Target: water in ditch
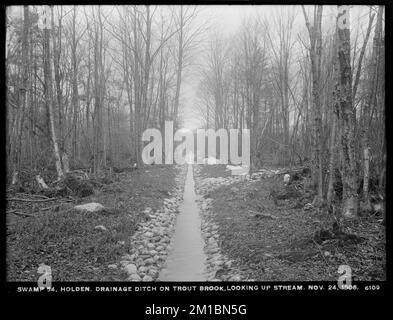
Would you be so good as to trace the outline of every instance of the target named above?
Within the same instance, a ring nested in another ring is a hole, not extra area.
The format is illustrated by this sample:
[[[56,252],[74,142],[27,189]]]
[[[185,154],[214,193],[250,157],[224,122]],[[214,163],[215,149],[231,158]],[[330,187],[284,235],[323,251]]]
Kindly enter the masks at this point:
[[[206,257],[203,250],[204,242],[201,233],[201,222],[196,201],[197,197],[194,190],[194,182],[192,165],[188,165],[187,177],[186,177],[183,201],[179,208],[180,213],[177,218],[176,227],[171,251],[168,256],[166,266],[161,272],[159,278],[160,281],[203,281],[207,279],[204,274],[205,270],[205,263]]]

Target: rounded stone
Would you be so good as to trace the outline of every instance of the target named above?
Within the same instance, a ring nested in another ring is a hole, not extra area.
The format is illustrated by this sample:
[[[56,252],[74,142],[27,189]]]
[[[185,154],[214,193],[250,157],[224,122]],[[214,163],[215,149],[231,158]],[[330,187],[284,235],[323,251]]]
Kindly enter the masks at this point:
[[[221,260],[217,260],[212,262],[213,266],[217,266],[216,267],[223,265],[223,261]]]
[[[130,263],[130,261],[128,260],[121,260],[120,263],[120,265],[124,267],[126,265]]]
[[[228,281],[229,280],[231,276],[227,275],[222,275],[221,277],[223,281]]]
[[[164,229],[160,226],[155,228],[154,227],[153,231],[155,234],[162,235],[163,230],[161,229]]]
[[[122,257],[123,260],[133,260],[134,257],[132,255],[128,254],[124,254]]]
[[[212,237],[211,236],[208,240],[208,245],[211,246],[216,246],[217,245],[217,241]]]
[[[147,249],[142,250],[140,253],[140,255],[143,259],[143,256],[148,255],[149,255],[149,250]]]
[[[207,253],[211,254],[215,254],[219,252],[219,248],[217,247],[208,247],[207,252]]]
[[[159,236],[154,236],[152,239],[152,241],[156,243],[160,241],[161,237]]]
[[[149,275],[153,278],[157,278],[159,274],[159,272],[155,269],[151,269],[148,271],[148,275]]]
[[[166,248],[164,246],[160,245],[159,244],[156,248],[157,251],[162,251]]]
[[[149,269],[145,266],[141,266],[138,268],[138,272],[143,273],[141,272],[145,272]]]
[[[141,277],[137,274],[133,274],[127,279],[130,281],[141,281]]]
[[[146,259],[145,259],[143,263],[145,264],[143,265],[150,265],[154,263],[154,260],[152,258],[148,258]]]
[[[147,275],[145,275],[142,280],[142,281],[146,282],[153,281],[153,278],[151,276]]]
[[[135,274],[137,272],[137,268],[135,264],[129,263],[131,264],[128,264],[124,266],[124,270],[129,274],[132,275],[130,274]]]

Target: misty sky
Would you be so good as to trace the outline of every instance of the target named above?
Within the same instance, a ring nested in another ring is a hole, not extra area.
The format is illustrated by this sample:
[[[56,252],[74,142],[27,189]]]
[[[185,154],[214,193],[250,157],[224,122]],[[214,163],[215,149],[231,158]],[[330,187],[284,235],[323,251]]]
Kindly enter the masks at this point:
[[[211,24],[210,30],[218,31],[225,36],[229,36],[235,34],[242,26],[245,21],[249,21],[258,17],[267,20],[269,24],[275,24],[277,14],[283,13],[288,9],[296,14],[295,23],[295,28],[293,36],[295,42],[298,34],[308,45],[308,36],[305,25],[304,17],[300,5],[293,5],[289,6],[279,5],[213,5],[211,6],[205,6],[201,14],[201,21],[207,17]],[[196,128],[201,125],[195,114],[195,100],[197,92],[198,82],[198,75],[186,77],[182,90],[182,102],[184,122],[185,127],[192,129]],[[362,39],[368,24],[368,16],[369,8],[366,6],[351,6],[350,21],[352,34],[359,29],[360,31],[359,39]],[[337,5],[325,5],[323,13],[323,29],[333,28],[337,15]],[[311,14],[313,6],[304,6],[311,20],[312,18]],[[203,52],[199,52],[199,56],[203,57]]]

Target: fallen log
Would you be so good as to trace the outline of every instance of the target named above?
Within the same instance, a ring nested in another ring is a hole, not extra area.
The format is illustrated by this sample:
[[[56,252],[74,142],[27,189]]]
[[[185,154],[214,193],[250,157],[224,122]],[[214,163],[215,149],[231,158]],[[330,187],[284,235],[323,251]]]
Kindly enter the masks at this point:
[[[311,169],[309,167],[305,166],[304,167],[300,167],[289,169],[285,169],[277,173],[278,175],[285,174],[293,174],[298,173],[307,174],[311,172]]]
[[[51,201],[60,200],[59,198],[55,198],[39,199],[31,199],[15,198],[8,198],[7,201],[12,201],[29,202],[46,202]]]
[[[12,212],[13,214],[21,216],[30,217],[35,217],[35,216],[30,214],[18,212],[19,211],[16,211]]]
[[[46,196],[37,194],[19,193],[14,194],[18,196],[23,196],[34,197],[44,199],[50,199]]]
[[[40,212],[47,211],[53,209],[54,209],[59,206],[57,205],[53,206],[47,207],[39,210],[42,211]]]

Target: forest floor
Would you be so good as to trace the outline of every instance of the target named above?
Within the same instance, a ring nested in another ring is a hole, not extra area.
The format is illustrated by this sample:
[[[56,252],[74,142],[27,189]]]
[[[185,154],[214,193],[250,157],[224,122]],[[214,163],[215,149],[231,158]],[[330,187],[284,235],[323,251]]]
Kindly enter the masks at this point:
[[[241,181],[231,178],[230,171],[226,171],[224,165],[194,166],[197,193],[211,202],[210,208],[214,221],[219,227],[219,242],[222,252],[231,259],[247,278],[259,281],[292,281],[317,280],[336,281],[340,275],[338,269],[340,265],[350,265],[353,280],[385,280],[386,263],[385,232],[381,217],[371,216],[362,218],[357,221],[343,224],[341,229],[352,237],[323,237],[323,232],[318,230],[330,230],[335,220],[333,215],[314,208],[304,210],[304,205],[312,201],[312,194],[297,193],[288,199],[273,201],[272,190],[279,192],[285,189],[282,175]]]
[[[108,268],[109,264],[118,262],[121,256],[130,251],[132,244],[128,241],[135,232],[139,223],[150,218],[144,211],[148,207],[154,211],[163,205],[164,200],[170,196],[176,184],[175,177],[179,169],[173,166],[161,166],[157,165],[142,169],[116,174],[116,179],[108,184],[104,184],[92,195],[84,198],[68,197],[54,201],[42,202],[37,201],[37,196],[29,196],[34,201],[7,201],[7,281],[36,281],[40,275],[37,271],[38,266],[43,263],[51,267],[53,281],[114,281],[125,280],[127,275],[119,268]],[[78,212],[72,208],[76,205],[90,202],[97,202],[103,205],[106,209],[96,213]],[[7,194],[7,198],[28,198],[27,194]],[[104,226],[107,230],[103,230],[96,226]]]
[[[342,229],[348,237],[332,237],[326,234],[326,230],[330,230],[335,220],[334,216],[322,210],[307,206],[312,200],[312,194],[299,190],[281,200],[271,194],[286,193],[282,175],[245,180],[234,177],[223,165],[194,165],[195,191],[206,201],[214,222],[218,227],[218,244],[223,254],[233,261],[235,268],[241,272],[243,279],[261,281],[318,280],[337,280],[339,276],[338,269],[340,265],[348,265],[352,270],[353,280],[384,280],[386,263],[385,228],[381,223],[381,217],[375,216],[363,217],[354,222],[343,223]],[[176,166],[156,165],[128,172],[119,173],[95,189],[94,194],[86,197],[65,196],[53,201],[46,197],[13,192],[7,195],[7,281],[38,281],[38,265],[43,264],[51,266],[53,281],[126,281],[127,275],[122,268],[114,267],[125,254],[137,253],[140,243],[129,241],[145,223],[142,229],[149,233],[150,213],[168,205],[168,199],[174,196],[181,170]],[[73,209],[75,205],[98,201],[106,210],[95,213],[79,212]],[[142,252],[138,256],[151,260],[148,252]],[[144,266],[141,260],[135,264]],[[168,227],[168,238],[172,229]],[[156,257],[164,259],[164,255]]]

